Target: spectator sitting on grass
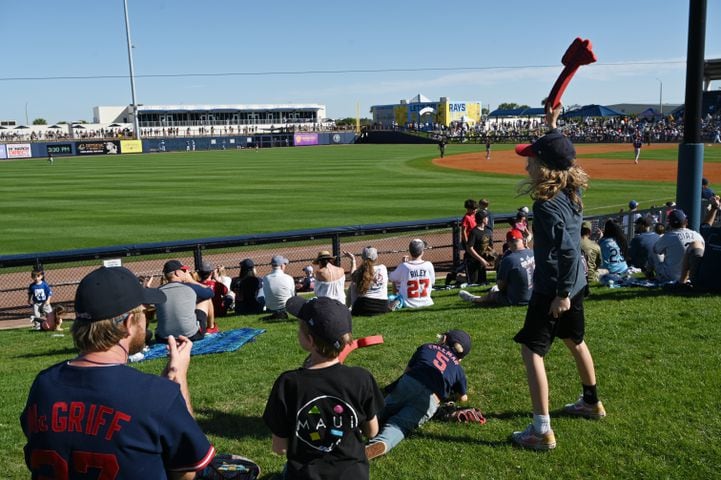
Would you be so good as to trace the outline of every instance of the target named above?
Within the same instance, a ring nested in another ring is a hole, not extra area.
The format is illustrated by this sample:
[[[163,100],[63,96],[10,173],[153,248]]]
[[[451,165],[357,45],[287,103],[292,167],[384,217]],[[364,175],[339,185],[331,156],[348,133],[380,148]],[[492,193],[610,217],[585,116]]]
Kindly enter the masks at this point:
[[[361,255],[363,264],[356,269],[355,257],[348,252],[343,252],[345,256],[349,255],[353,258],[351,276],[352,281],[349,290],[353,316],[371,316],[385,313],[389,311],[388,302],[388,274],[386,266],[382,264],[376,264],[378,253],[375,248],[369,246],[364,248]]]
[[[337,300],[343,304],[346,304],[345,285],[345,272],[343,268],[334,264],[335,257],[329,251],[325,250],[318,253],[317,257],[312,263],[318,266],[315,275],[314,293],[318,297],[329,297]]]
[[[265,309],[265,298],[263,295],[263,283],[261,279],[257,277],[255,265],[252,259],[248,258],[240,262],[240,271],[239,276],[233,279],[231,283],[231,287],[235,294],[235,312],[239,315],[249,315],[262,313]]]
[[[271,314],[263,319],[266,320],[284,320],[288,319],[285,305],[287,300],[295,295],[295,283],[294,278],[284,272],[288,263],[288,259],[280,255],[274,255],[271,261],[272,271],[263,278],[263,289],[266,308]]]
[[[207,331],[209,313],[212,308],[213,291],[194,280],[189,272],[190,268],[177,260],[172,260],[165,263],[163,273],[167,282],[159,288],[167,298],[166,302],[157,305],[157,327],[155,332],[156,342],[167,343],[169,336],[178,337],[183,336],[193,341],[202,339]]]
[[[651,217],[647,216],[636,219],[635,226],[636,234],[630,243],[629,252],[629,263],[634,267],[639,269],[648,275],[652,272],[656,254],[653,252],[653,247],[660,237],[658,234],[651,230],[653,223]]]
[[[412,308],[420,308],[433,305],[431,294],[435,281],[435,271],[432,262],[422,259],[426,244],[422,239],[413,239],[409,245],[410,258],[404,255],[403,261],[394,271],[389,274],[389,280],[393,283],[393,287],[396,294],[393,298],[389,297],[391,310],[396,310],[403,307]]]
[[[463,300],[484,306],[498,306],[527,305],[530,299],[533,285],[533,275],[535,268],[533,252],[526,247],[522,234],[519,230],[510,230],[507,235],[508,252],[501,260],[497,274],[496,284],[485,296],[476,296],[464,290],[459,291],[459,295]]]
[[[681,280],[684,261],[688,246],[693,245],[693,248],[704,250],[705,244],[704,238],[697,232],[687,228],[687,217],[681,209],[675,209],[669,214],[667,219],[669,228],[654,245],[653,250],[660,257],[656,260],[655,269],[656,280],[662,283],[678,282]]]
[[[608,219],[604,225],[603,235],[599,242],[601,253],[601,266],[599,273],[602,283],[605,278],[611,279],[618,278],[626,275],[628,271],[628,266],[625,260],[628,253],[628,246],[626,238],[620,225],[612,219]],[[611,275],[616,277],[603,277],[606,275]]]

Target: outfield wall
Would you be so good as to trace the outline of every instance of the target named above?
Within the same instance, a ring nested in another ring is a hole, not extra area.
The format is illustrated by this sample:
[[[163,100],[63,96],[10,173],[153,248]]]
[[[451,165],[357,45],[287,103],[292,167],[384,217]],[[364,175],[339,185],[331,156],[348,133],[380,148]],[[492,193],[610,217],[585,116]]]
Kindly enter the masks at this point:
[[[47,158],[51,153],[54,157],[67,156],[108,155],[121,154],[178,151],[215,150],[246,148],[270,148],[279,147],[351,144],[355,142],[357,135],[353,132],[296,132],[292,133],[262,134],[189,138],[155,138],[139,140],[124,139],[98,140],[70,140],[50,142],[17,142],[0,144],[0,159]]]

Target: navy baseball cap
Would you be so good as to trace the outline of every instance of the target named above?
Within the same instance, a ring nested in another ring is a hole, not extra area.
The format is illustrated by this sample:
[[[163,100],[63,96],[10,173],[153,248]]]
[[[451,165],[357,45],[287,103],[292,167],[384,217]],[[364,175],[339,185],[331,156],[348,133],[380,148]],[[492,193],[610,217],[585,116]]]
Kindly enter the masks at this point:
[[[342,338],[345,334],[352,333],[352,318],[349,309],[339,301],[328,297],[319,297],[308,300],[300,296],[293,296],[286,303],[286,310],[307,324],[311,332],[337,349],[341,349],[344,345]]]
[[[450,330],[444,333],[445,337],[445,344],[451,348],[459,359],[464,358],[471,350],[472,344],[470,335],[466,332],[462,330]],[[458,344],[460,348],[454,346]]]
[[[190,267],[183,264],[177,260],[170,260],[164,264],[163,271],[163,275],[178,270],[182,270],[187,271],[191,270]]]
[[[538,158],[542,164],[553,170],[568,170],[574,163],[576,152],[574,147],[570,140],[557,130],[554,129],[531,144],[520,144],[515,147],[515,153],[521,156]]]
[[[669,224],[674,227],[679,227],[683,226],[684,222],[686,221],[687,217],[684,211],[680,209],[673,209],[669,214],[667,219]]]
[[[255,266],[253,259],[247,258],[240,262],[240,265],[241,269],[245,270],[249,270],[253,269]]]
[[[636,200],[631,200],[628,205],[629,207],[629,208],[633,209],[637,207],[638,207],[638,202],[634,201]]]
[[[142,304],[161,304],[166,302],[166,296],[160,289],[143,287],[137,277],[129,270],[123,267],[100,267],[84,277],[78,286],[75,297],[76,318],[93,321],[109,319],[128,312]]]

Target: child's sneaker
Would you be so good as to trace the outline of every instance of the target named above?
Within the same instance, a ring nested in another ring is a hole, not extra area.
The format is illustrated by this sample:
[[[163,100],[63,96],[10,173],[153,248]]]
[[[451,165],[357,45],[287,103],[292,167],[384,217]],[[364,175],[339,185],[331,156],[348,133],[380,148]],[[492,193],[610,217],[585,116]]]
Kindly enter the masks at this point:
[[[220,332],[217,325],[212,326],[214,327],[209,328],[206,330],[206,334],[211,334]]]
[[[463,300],[469,302],[475,302],[479,297],[474,295],[467,291],[463,290],[459,291],[459,297]]]
[[[32,330],[38,331],[42,330],[42,321],[37,319],[34,319],[33,322]]]
[[[377,441],[368,444],[365,448],[366,455],[369,460],[385,454],[386,452],[386,444],[382,441]]]
[[[513,442],[521,447],[536,450],[549,450],[556,447],[556,442],[554,432],[551,430],[544,434],[537,434],[534,429],[533,424],[529,424],[527,428],[523,431],[517,431],[513,433],[511,438]]]
[[[566,404],[563,409],[564,413],[575,416],[579,416],[591,419],[599,419],[606,416],[606,411],[601,401],[598,401],[595,405],[586,403],[581,395],[575,403]]]

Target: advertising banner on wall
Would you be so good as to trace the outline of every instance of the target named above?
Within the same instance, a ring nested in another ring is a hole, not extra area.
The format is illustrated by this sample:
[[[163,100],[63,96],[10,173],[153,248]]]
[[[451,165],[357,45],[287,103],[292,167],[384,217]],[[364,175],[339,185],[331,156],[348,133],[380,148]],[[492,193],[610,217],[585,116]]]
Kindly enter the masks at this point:
[[[0,144],[0,159],[5,159],[7,158],[6,147],[4,144]]]
[[[318,145],[318,133],[294,133],[294,145],[297,146]]]
[[[120,153],[126,154],[127,153],[142,153],[142,140],[120,140]]]
[[[31,151],[31,144],[7,144],[6,147],[7,158],[29,158],[32,156]]]
[[[72,155],[72,145],[68,143],[66,144],[51,144],[47,146],[47,150],[48,154],[57,155]]]
[[[78,142],[76,145],[77,155],[92,155],[115,154],[120,153],[120,141],[106,141],[104,142]]]

